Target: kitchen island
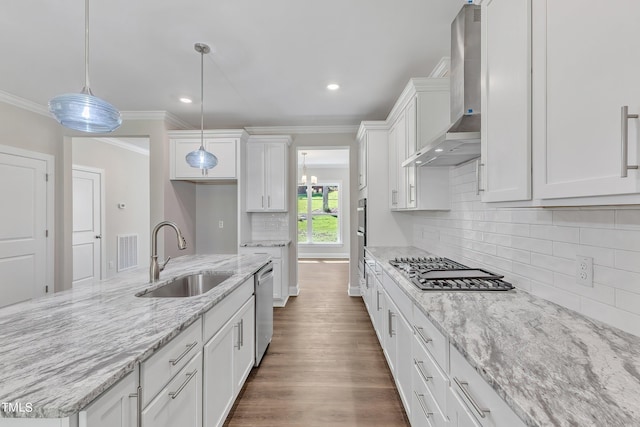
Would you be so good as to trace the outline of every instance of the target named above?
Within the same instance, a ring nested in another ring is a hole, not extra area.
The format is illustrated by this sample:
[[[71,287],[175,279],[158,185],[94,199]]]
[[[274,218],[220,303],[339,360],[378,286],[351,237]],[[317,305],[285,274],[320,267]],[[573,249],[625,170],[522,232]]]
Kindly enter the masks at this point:
[[[180,257],[171,261],[161,275],[161,281],[153,284],[148,283],[148,269],[142,268],[97,283],[81,285],[69,290],[0,309],[0,365],[2,369],[2,380],[0,384],[0,402],[22,403],[18,411],[4,404],[0,409],[0,426],[3,418],[66,418],[77,413],[169,342],[233,292],[270,260],[268,255],[197,255]],[[205,294],[187,298],[139,298],[136,294],[148,288],[160,286],[176,277],[199,272],[223,272],[232,274],[230,278]]]
[[[389,260],[399,257],[417,257],[434,255],[413,247],[368,247],[367,254],[412,302],[413,316],[424,315],[439,330],[451,346],[451,366],[453,366],[454,348],[527,426],[625,426],[640,425],[640,338],[519,290],[504,292],[489,292],[421,291],[389,264]],[[448,362],[442,367],[447,370]]]

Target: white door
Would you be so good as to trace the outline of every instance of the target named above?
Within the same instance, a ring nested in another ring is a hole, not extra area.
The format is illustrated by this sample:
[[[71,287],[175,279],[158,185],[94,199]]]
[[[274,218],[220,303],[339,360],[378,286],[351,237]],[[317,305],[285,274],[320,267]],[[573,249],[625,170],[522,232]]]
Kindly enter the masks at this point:
[[[47,169],[47,161],[18,155],[0,153],[0,199],[3,205],[0,215],[0,307],[37,297],[45,294],[47,263],[47,239],[46,235],[47,189],[46,177]]]
[[[102,252],[101,248],[102,230],[102,174],[99,170],[74,167],[72,174],[73,180],[73,285],[89,282],[101,279],[101,266]]]

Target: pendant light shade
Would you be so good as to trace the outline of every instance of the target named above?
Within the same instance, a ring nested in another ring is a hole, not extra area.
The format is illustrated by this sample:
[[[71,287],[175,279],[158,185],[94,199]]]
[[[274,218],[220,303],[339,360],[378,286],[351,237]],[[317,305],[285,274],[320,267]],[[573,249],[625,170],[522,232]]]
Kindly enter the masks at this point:
[[[204,145],[204,126],[203,95],[204,91],[203,86],[203,59],[205,54],[210,52],[209,46],[203,43],[196,43],[194,46],[195,50],[201,55],[201,144],[198,150],[193,151],[187,154],[185,158],[187,163],[192,167],[201,169],[204,176],[207,170],[214,168],[218,163],[217,157],[212,153],[205,150]]]
[[[60,124],[70,129],[93,133],[101,133],[110,132],[118,128],[122,122],[120,112],[111,104],[93,95],[89,86],[89,0],[85,0],[85,84],[81,93],[70,93],[59,95],[51,99],[48,104],[49,110]]]

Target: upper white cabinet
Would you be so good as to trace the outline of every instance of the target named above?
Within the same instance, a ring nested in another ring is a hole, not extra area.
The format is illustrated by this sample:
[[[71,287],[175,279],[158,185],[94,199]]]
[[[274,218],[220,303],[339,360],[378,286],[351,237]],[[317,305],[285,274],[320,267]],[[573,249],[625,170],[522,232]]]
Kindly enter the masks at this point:
[[[484,202],[496,202],[526,200],[531,200],[531,0],[487,0],[482,3],[482,21],[481,90],[482,94],[481,117],[481,160],[479,164],[479,188]]]
[[[639,120],[622,118],[621,111],[623,106],[628,106],[631,114],[640,114],[640,68],[638,20],[640,16],[640,2],[618,0],[599,2],[534,0],[532,9],[533,47],[533,127],[535,196],[542,198],[552,198],[636,194],[640,191],[640,182],[637,169],[627,170],[626,165],[638,165],[638,147],[640,143]]]
[[[365,131],[365,133],[360,134],[358,139],[359,145],[359,190],[364,189],[367,185],[367,174],[368,160],[367,156],[368,150],[368,135]]]
[[[247,144],[245,169],[247,182],[246,190],[246,212],[287,212],[287,169],[288,149],[292,139],[288,136],[251,136]]]
[[[203,170],[189,166],[186,162],[185,158],[187,154],[199,148],[201,143],[201,131],[169,131],[170,145],[170,179],[196,181],[237,179],[239,170],[238,157],[240,142],[248,137],[244,130],[204,130],[204,146],[206,150],[214,154],[218,159],[218,165],[208,170]]]
[[[445,169],[440,169],[440,173],[432,173],[435,168],[428,170],[413,165],[404,167],[400,164],[433,139],[449,125],[449,78],[413,78],[409,83],[397,101],[387,120],[391,123],[388,141],[389,169],[389,206],[391,210],[449,210],[448,183],[448,172],[444,173]]]

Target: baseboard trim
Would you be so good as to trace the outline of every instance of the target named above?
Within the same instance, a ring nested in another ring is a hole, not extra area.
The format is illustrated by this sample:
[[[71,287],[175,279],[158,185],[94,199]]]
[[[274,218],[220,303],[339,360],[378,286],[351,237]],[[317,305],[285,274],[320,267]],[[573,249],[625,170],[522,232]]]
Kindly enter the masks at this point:
[[[349,285],[348,291],[348,295],[351,297],[361,297],[360,287],[353,288],[350,286]]]
[[[298,259],[321,259],[319,258],[326,259],[349,259],[349,254],[331,253],[312,253],[314,254],[308,253],[304,254],[299,252],[298,255]]]
[[[298,284],[295,285],[297,286],[290,286],[289,289],[289,296],[298,296],[300,293],[300,288]]]

